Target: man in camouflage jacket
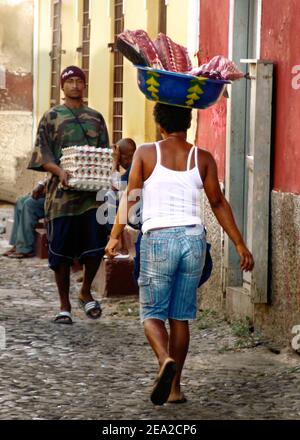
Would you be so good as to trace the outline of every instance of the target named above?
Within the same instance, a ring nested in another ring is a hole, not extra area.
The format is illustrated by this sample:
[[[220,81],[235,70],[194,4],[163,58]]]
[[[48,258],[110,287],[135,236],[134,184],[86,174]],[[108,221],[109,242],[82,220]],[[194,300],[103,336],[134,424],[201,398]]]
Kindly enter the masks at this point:
[[[96,192],[68,190],[61,188],[68,186],[69,172],[60,166],[60,160],[63,148],[75,145],[80,146],[109,147],[108,133],[105,122],[101,114],[83,104],[83,93],[86,86],[86,81],[84,72],[76,66],[69,66],[61,72],[61,86],[65,96],[64,104],[53,107],[44,114],[38,126],[35,147],[28,168],[37,171],[47,171],[51,176],[47,185],[45,203],[45,215],[48,221],[49,261],[49,265],[54,271],[60,299],[60,311],[53,321],[57,323],[72,324],[71,309],[69,298],[70,276],[70,267],[75,257],[79,258],[80,263],[84,265],[84,277],[79,299],[80,303],[88,317],[95,319],[101,316],[101,308],[98,302],[94,301],[90,291],[92,282],[100,264],[107,240],[107,234],[105,226],[98,224],[96,220],[96,211],[99,204],[96,200]]]

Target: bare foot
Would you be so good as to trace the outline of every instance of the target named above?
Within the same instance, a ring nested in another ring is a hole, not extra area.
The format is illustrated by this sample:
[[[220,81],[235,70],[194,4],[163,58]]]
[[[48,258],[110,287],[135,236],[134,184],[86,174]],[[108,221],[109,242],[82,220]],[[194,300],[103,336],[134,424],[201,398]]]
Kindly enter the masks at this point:
[[[170,394],[167,401],[169,403],[183,403],[187,402],[187,400],[184,395],[184,394],[180,392],[178,393],[170,393]]]

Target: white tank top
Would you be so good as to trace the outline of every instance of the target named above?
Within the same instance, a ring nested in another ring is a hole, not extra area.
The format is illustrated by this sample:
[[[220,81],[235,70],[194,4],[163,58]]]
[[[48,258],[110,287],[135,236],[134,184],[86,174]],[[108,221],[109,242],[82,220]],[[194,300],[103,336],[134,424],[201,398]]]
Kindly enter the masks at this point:
[[[161,165],[161,153],[159,144],[155,142],[157,155],[157,163],[152,173],[144,183],[143,188],[143,222],[142,231],[144,233],[152,229],[170,227],[199,224],[202,225],[200,214],[200,191],[203,187],[203,183],[198,168],[198,160],[197,147],[192,147],[189,153],[187,164],[187,171],[178,171],[172,170]],[[195,157],[195,167],[190,170],[190,165],[193,152]]]

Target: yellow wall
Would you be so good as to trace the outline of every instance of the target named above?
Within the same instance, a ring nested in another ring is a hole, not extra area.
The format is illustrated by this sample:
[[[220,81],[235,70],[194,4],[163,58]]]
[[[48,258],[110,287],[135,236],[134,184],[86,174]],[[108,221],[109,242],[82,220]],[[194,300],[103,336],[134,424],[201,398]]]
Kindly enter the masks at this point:
[[[189,0],[169,0],[167,8],[167,35],[178,44],[186,45],[188,28],[188,6]]]
[[[108,43],[113,42],[113,17],[114,13],[113,0],[90,0],[91,35],[90,52],[89,105],[102,113],[107,123],[111,139],[112,129],[112,80],[113,55],[107,47]],[[131,137],[139,144],[154,140],[156,136],[156,130],[152,115],[153,102],[147,100],[139,90],[137,85],[136,70],[130,62],[124,59],[123,119],[123,137]],[[43,113],[49,106],[50,78],[50,54],[52,37],[50,24],[49,5],[50,0],[39,0],[39,54],[37,88],[37,118],[39,119]],[[62,49],[66,51],[62,56],[62,69],[70,64],[81,65],[81,56],[75,49],[81,45],[81,34],[82,0],[62,0]],[[145,29],[151,38],[156,38],[158,31],[158,10],[159,0],[124,0],[124,28],[132,30],[139,29]],[[199,0],[169,0],[167,8],[167,33],[175,42],[187,46],[189,23],[189,3]],[[195,130],[190,130],[189,137],[193,139]]]
[[[123,80],[124,84],[123,93],[123,112],[124,116],[123,121],[123,136],[133,138],[138,145],[145,142],[145,130],[146,108],[145,98],[138,89],[137,85],[136,70],[131,63],[124,57],[124,73]],[[136,0],[126,0],[125,6],[124,28],[132,30],[139,28],[140,29],[147,29],[147,12],[144,1]]]
[[[191,25],[190,20],[195,20],[199,17],[191,17],[189,13],[192,3],[196,0],[169,0],[167,8],[167,34],[173,41],[186,47],[189,49],[188,44],[189,30]],[[195,139],[197,123],[197,110],[192,110],[193,117],[192,121],[191,128],[188,132],[188,142],[194,143]],[[194,54],[189,51],[189,54],[193,62],[193,56]]]
[[[107,47],[108,43],[113,42],[112,23],[111,15],[112,13],[110,2],[112,0],[90,0],[91,4],[91,30],[90,53],[89,93],[89,105],[101,112],[106,121],[111,139],[112,115],[112,89],[111,85],[112,73],[112,59],[113,55]]]
[[[75,49],[81,45],[80,38],[80,28],[81,16],[80,19],[77,12],[78,10],[78,3],[81,4],[81,1],[75,0],[63,0],[62,3],[61,17],[62,19],[62,50],[63,52],[61,58],[61,69],[74,64],[79,65],[79,54]]]
[[[124,136],[132,137],[138,144],[153,141],[156,137],[156,130],[152,115],[154,103],[146,99],[142,93],[138,90],[136,75],[136,70],[128,60],[124,59],[124,101],[123,110],[124,114],[123,125],[123,132]],[[131,30],[138,29],[145,29],[148,33],[151,39],[155,39],[158,33],[158,0],[125,0],[125,18],[124,27]],[[190,2],[195,0],[169,0],[167,8],[167,35],[171,37],[176,43],[187,46],[189,26],[189,12]],[[188,133],[188,141],[194,142],[196,127],[197,113],[194,109],[192,126]]]

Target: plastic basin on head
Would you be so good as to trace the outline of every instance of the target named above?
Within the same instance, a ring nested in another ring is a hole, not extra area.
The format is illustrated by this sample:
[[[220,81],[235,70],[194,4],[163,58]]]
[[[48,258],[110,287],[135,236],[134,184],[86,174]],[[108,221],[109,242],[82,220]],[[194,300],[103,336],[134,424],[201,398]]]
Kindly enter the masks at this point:
[[[198,77],[190,75],[161,70],[140,66],[134,66],[137,68],[138,80],[138,85],[142,93],[150,100],[172,105],[191,108],[204,109],[216,103],[221,97],[227,84],[231,84],[231,81],[221,80],[215,80],[204,77]]]

